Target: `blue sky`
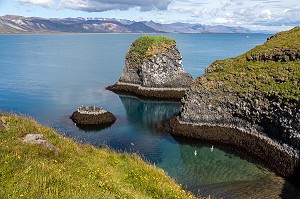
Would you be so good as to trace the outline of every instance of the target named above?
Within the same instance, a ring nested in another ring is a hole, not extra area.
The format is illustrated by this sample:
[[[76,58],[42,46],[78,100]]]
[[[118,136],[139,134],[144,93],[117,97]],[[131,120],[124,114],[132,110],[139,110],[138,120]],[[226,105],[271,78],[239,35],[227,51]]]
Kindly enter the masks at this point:
[[[6,14],[37,17],[54,18],[77,17],[101,17],[127,19],[136,21],[149,20],[162,23],[184,22],[205,24],[208,25],[218,25],[241,26],[253,29],[276,31],[286,30],[300,24],[300,4],[299,0],[210,0],[0,0],[0,15],[8,15]]]

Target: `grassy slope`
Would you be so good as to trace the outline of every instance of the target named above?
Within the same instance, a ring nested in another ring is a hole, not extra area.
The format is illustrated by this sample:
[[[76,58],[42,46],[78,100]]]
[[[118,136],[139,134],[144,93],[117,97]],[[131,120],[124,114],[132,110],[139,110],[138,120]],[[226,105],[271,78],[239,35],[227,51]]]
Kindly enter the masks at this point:
[[[167,49],[172,45],[176,45],[176,42],[172,38],[164,36],[142,36],[136,40],[132,43],[128,53],[127,54],[127,59],[129,59],[129,61],[137,64],[137,67],[141,62],[142,64],[143,59],[147,57],[151,57],[151,56],[159,53]]]
[[[300,27],[296,27],[288,31],[280,32],[274,35],[275,37],[273,38],[269,41],[262,45],[260,45],[251,50],[244,55],[247,56],[250,54],[259,55],[267,53],[267,54],[274,53],[281,51],[285,49],[288,49],[292,51],[299,51],[300,47]]]
[[[61,136],[49,128],[42,126],[30,119],[14,115],[4,114],[0,114],[0,119],[2,119],[10,129],[8,131],[0,127],[0,198],[90,198],[193,198],[195,197],[187,193],[160,169],[156,168],[151,165],[144,162],[136,155],[124,154],[120,154],[107,149],[98,149],[92,146],[79,144],[74,142],[67,138]],[[43,134],[45,139],[57,147],[60,151],[56,152],[41,145],[25,144],[20,140],[28,133],[34,133]]]
[[[247,61],[247,57],[250,55],[258,55],[274,53],[286,48],[300,51],[299,50],[300,46],[300,28],[298,27],[287,32],[283,32],[279,34],[274,38],[262,45],[258,46],[246,53],[236,58],[219,61],[215,61],[207,70],[207,72],[204,76],[197,79],[198,84],[212,89],[217,88],[222,88],[245,95],[249,95],[249,97],[256,97],[252,94],[259,92],[271,99],[275,99],[281,102],[287,103],[293,101],[299,102],[300,98],[299,81],[300,83],[300,61],[280,62],[274,62],[270,61],[266,62],[260,61]]]

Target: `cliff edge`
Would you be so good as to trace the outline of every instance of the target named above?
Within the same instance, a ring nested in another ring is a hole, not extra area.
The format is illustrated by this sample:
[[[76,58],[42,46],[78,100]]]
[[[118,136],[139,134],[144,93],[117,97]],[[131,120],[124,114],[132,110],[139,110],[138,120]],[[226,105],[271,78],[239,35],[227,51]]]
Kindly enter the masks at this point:
[[[114,85],[107,88],[110,90],[116,92],[126,93],[148,98],[180,100],[184,95],[186,90],[191,84],[193,80],[191,76],[184,71],[182,64],[182,58],[178,49],[175,40],[164,36],[142,36],[132,43],[130,50],[126,54],[125,66],[118,82]]]
[[[265,43],[238,57],[214,62],[206,70],[205,74],[197,78],[191,86],[182,100],[182,108],[179,116],[163,124],[165,130],[173,134],[198,138],[232,146],[236,149],[256,157],[261,160],[264,164],[284,177],[296,176],[300,180],[300,173],[298,168],[299,162],[300,136],[300,92],[299,88],[300,72],[300,27],[295,27],[294,29],[271,36]]]

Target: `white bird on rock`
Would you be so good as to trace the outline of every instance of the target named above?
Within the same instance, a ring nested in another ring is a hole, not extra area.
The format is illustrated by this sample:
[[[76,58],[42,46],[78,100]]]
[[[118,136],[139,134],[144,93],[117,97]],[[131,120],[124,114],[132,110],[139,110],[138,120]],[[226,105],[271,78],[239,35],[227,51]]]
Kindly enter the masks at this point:
[[[214,149],[214,146],[212,144],[211,151],[212,153]]]
[[[197,155],[197,151],[195,149],[194,153],[195,157]]]

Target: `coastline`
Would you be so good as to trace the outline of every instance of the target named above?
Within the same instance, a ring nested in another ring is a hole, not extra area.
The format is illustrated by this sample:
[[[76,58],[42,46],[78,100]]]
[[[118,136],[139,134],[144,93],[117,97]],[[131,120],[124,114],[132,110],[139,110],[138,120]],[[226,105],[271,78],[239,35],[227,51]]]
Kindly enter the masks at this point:
[[[207,123],[190,123],[182,121],[177,117],[175,117],[170,120],[165,121],[159,124],[158,128],[162,131],[167,132],[175,136],[188,137],[219,144],[225,145],[231,150],[239,154],[249,156],[281,176],[284,177],[297,184],[300,178],[299,163],[299,152],[286,144],[282,144],[270,138],[264,134],[259,132],[255,133],[250,133],[240,128],[236,128],[233,126],[224,126]]]
[[[182,97],[185,95],[185,90],[186,92],[187,88],[160,88],[144,87],[138,84],[120,82],[119,81],[113,85],[106,87],[106,89],[111,91],[117,94],[126,94],[135,96],[143,99],[154,100],[163,100],[180,102]]]

